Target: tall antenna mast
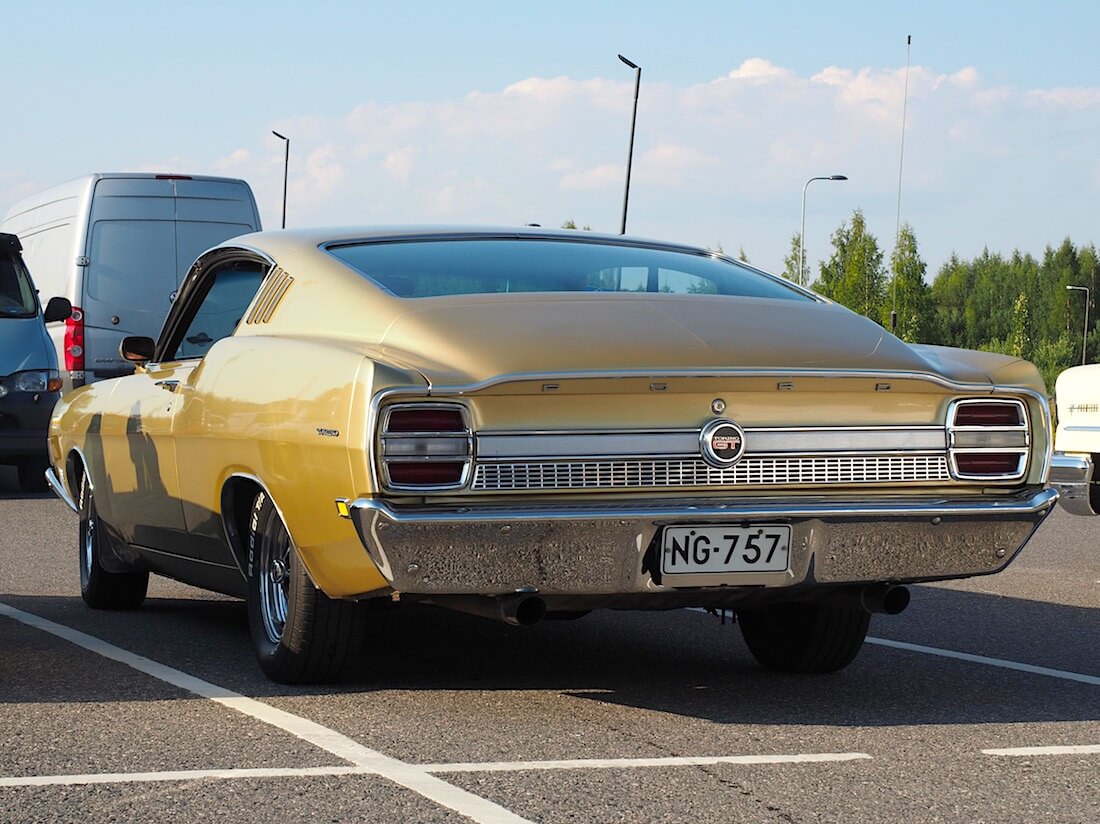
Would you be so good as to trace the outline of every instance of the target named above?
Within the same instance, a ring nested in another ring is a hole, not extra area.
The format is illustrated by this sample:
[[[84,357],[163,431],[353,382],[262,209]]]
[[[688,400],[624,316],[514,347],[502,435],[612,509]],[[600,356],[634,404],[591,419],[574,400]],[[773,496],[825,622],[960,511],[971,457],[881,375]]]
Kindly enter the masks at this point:
[[[907,35],[906,66],[903,100],[903,108],[899,165],[896,226],[895,239],[895,255],[899,254],[901,202],[905,138],[910,61],[911,35]],[[893,274],[893,307],[891,313],[891,331],[895,333],[897,326],[897,274],[896,270]]]

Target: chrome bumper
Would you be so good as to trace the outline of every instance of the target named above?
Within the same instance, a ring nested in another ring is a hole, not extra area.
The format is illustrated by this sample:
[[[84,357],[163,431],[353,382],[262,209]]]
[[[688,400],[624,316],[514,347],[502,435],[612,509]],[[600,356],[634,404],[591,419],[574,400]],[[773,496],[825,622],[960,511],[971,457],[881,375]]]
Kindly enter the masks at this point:
[[[906,582],[967,577],[997,572],[1011,562],[1056,503],[1058,492],[1048,488],[995,498],[901,498],[878,501],[794,500],[731,501],[727,499],[660,500],[600,504],[570,503],[519,506],[497,505],[396,507],[374,498],[358,499],[349,505],[350,515],[371,558],[396,591],[412,594],[502,594],[522,591],[553,595],[660,594],[694,588],[782,586],[890,581]],[[665,524],[784,523],[792,526],[791,565],[789,572],[675,577],[675,581],[662,580],[658,555],[659,531]]]
[[[1081,515],[1097,515],[1097,505],[1100,501],[1100,490],[1092,486],[1095,478],[1093,462],[1090,455],[1055,452],[1052,459],[1050,482],[1059,493],[1059,500],[1062,507],[1072,514]]]

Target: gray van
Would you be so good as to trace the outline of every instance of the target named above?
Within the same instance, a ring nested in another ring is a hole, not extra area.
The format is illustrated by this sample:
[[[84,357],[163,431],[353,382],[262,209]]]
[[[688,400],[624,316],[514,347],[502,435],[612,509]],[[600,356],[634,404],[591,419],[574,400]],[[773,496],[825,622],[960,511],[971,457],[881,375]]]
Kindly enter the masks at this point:
[[[54,348],[46,331],[45,322],[65,321],[72,309],[65,298],[52,298],[43,314],[36,290],[21,256],[21,243],[15,235],[0,233],[0,463],[17,465],[20,487],[26,491],[46,491],[45,472],[49,465],[48,459],[47,436],[51,413],[58,398],[62,384]]]
[[[50,187],[13,204],[0,227],[0,231],[17,234],[23,243],[24,257],[43,294],[65,296],[74,308],[68,321],[48,325],[66,388],[130,373],[133,367],[119,355],[119,344],[128,334],[156,338],[178,287],[192,263],[204,251],[228,238],[261,229],[253,192],[244,180],[183,174],[126,173],[94,173]]]

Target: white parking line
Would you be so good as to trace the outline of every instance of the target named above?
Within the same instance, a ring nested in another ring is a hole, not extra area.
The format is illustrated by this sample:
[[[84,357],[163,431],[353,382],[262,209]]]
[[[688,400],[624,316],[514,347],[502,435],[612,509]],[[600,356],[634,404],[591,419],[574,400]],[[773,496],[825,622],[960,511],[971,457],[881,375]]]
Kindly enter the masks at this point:
[[[535,770],[597,769],[617,769],[683,766],[702,766],[722,764],[776,764],[837,762],[872,759],[870,755],[862,753],[821,753],[816,754],[718,756],[639,758],[554,760],[548,761],[461,763],[420,765],[422,769],[432,773],[507,772]]]
[[[0,777],[0,787],[57,786],[140,783],[167,781],[190,781],[206,779],[239,779],[360,775],[375,775],[374,771],[360,767],[314,767],[310,768],[259,768],[161,771],[138,773],[97,773],[72,775],[22,776]]]
[[[987,755],[1019,757],[1064,755],[1100,754],[1100,745],[1075,745],[1071,746],[1040,746],[998,749],[985,749],[980,752]]]
[[[285,731],[355,765],[413,791],[480,824],[533,824],[501,806],[448,783],[417,767],[374,751],[331,729],[122,649],[99,639],[0,602],[0,614],[63,639],[90,651],[128,666],[164,682],[206,698]]]
[[[1093,685],[1100,686],[1100,677],[1021,663],[1007,660],[885,639],[870,637],[866,637],[866,643],[913,652],[986,665],[1011,670]]]
[[[414,767],[427,773],[513,772],[535,770],[596,769],[619,769],[736,764],[741,765],[838,762],[871,759],[870,755],[859,753],[824,753],[818,754],[681,757],[605,759],[584,759],[549,761],[419,764]],[[0,787],[61,786],[186,781],[209,779],[217,780],[372,775],[378,775],[376,770],[367,767],[345,766],[299,768],[257,768],[157,771],[138,773],[101,773],[68,775],[0,777]]]

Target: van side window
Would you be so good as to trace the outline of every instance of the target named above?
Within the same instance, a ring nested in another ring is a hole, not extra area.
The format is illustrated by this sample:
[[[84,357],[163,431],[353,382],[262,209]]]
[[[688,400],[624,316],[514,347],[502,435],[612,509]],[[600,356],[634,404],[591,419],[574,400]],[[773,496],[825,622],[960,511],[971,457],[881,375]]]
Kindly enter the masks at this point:
[[[254,262],[237,262],[223,267],[212,274],[212,283],[174,351],[167,359],[178,360],[203,357],[214,343],[233,334],[258,290],[266,272],[266,268]]]

